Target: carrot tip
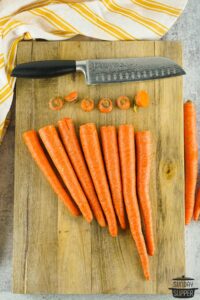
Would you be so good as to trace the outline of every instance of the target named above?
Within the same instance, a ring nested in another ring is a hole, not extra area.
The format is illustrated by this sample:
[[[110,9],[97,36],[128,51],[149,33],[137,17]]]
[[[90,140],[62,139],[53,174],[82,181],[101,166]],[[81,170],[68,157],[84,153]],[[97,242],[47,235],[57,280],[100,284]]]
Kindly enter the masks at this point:
[[[113,232],[114,231],[109,230],[110,235],[113,237],[117,237],[118,233],[117,231]]]
[[[194,215],[193,218],[194,221],[198,221],[199,217],[199,215]]]

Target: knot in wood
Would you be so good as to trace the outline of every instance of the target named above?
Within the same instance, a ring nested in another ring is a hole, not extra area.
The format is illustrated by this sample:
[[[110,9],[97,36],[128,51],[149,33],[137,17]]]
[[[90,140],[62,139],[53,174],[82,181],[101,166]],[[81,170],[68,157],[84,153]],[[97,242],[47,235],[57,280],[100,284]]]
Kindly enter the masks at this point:
[[[172,160],[168,160],[164,162],[163,166],[162,170],[163,168],[163,173],[165,178],[168,180],[169,180],[173,179],[176,173],[176,166],[175,162],[171,161]]]

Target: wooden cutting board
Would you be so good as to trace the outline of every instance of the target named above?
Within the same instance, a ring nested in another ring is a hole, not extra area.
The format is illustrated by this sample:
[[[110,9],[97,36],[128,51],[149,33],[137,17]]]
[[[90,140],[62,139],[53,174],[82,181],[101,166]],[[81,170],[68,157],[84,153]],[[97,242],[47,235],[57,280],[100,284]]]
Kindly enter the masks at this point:
[[[96,294],[100,293],[113,294],[153,294],[169,293],[168,288],[171,284],[171,279],[184,274],[185,268],[184,241],[184,182],[183,137],[182,84],[182,78],[176,78],[136,83],[113,84],[98,86],[86,86],[83,74],[76,74],[50,79],[27,80],[23,79],[17,79],[15,169],[14,241],[13,264],[13,292],[18,293],[41,293]],[[110,237],[107,230],[99,228],[95,221],[89,226],[81,217],[77,219],[70,216],[64,206],[60,203],[31,158],[22,140],[22,132],[56,122],[64,116],[72,117],[77,125],[87,122],[94,122],[98,125],[103,124],[113,124],[130,123],[134,124],[136,130],[151,130],[153,137],[153,147],[150,192],[153,211],[153,217],[156,246],[155,256],[150,258],[151,278],[149,282],[144,280],[141,266],[134,242],[131,237],[129,230],[120,233],[117,238]],[[176,42],[129,42],[69,41],[67,42],[22,42],[19,47],[17,59],[17,63],[39,60],[54,59],[77,59],[146,56],[166,56],[182,64],[182,54],[181,45]],[[136,113],[131,109],[125,112],[115,108],[111,114],[100,114],[97,109],[90,113],[81,112],[80,103],[66,105],[60,112],[50,111],[48,107],[49,98],[59,95],[63,96],[73,90],[77,90],[81,98],[87,96],[94,98],[96,103],[101,96],[108,96],[114,99],[120,95],[126,95],[132,98],[138,89],[146,89],[150,95],[151,101],[150,107],[146,109],[141,109]]]

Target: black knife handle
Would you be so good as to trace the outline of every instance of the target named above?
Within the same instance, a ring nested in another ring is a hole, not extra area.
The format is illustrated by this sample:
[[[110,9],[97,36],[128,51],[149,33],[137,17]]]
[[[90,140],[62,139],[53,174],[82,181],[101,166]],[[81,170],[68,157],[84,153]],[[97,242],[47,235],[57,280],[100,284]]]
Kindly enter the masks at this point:
[[[15,77],[32,78],[43,78],[54,77],[62,75],[76,72],[76,61],[74,60],[47,60],[45,61],[36,61],[17,65],[12,72],[11,76]]]

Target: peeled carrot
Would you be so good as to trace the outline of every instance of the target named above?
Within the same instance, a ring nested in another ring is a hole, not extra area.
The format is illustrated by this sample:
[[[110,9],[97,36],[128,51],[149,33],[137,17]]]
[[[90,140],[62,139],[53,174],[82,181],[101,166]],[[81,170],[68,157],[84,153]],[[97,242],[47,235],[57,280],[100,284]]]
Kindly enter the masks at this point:
[[[141,90],[137,92],[134,99],[135,103],[136,106],[141,107],[148,107],[149,105],[150,100],[149,97],[148,93],[144,90]]]
[[[92,111],[94,108],[94,100],[89,98],[86,98],[82,99],[81,103],[81,107],[83,111],[88,112]]]
[[[112,101],[110,98],[104,98],[100,99],[100,100],[98,104],[99,111],[102,113],[107,113],[111,112],[113,108]]]
[[[197,139],[196,116],[196,111],[194,103],[191,101],[187,101],[184,105],[184,141],[185,163],[185,224],[189,224],[192,218],[193,214],[195,199],[195,193],[197,180],[198,164],[198,146]]]
[[[64,104],[63,100],[61,98],[57,97],[58,98],[52,98],[49,102],[49,108],[52,110],[61,110]]]
[[[153,231],[152,216],[150,199],[149,190],[150,173],[151,159],[151,133],[148,131],[144,131],[142,132],[138,132],[135,134],[136,144],[136,156],[137,174],[136,178],[137,182],[137,190],[139,201],[141,211],[144,223],[147,249],[149,255],[153,256],[155,251],[154,236]]]
[[[73,216],[77,216],[80,215],[80,211],[78,209],[76,205],[69,195],[67,193],[57,177],[50,164],[47,158],[41,145],[36,131],[35,130],[31,130],[24,133],[23,134],[23,138],[26,145],[34,160],[50,184],[52,188],[59,198],[64,204],[68,209]]]
[[[118,218],[121,228],[124,229],[126,228],[125,214],[124,207],[122,190],[122,186],[120,168],[119,154],[118,147],[117,134],[116,127],[114,126],[102,126],[100,129],[102,145],[104,158],[111,191],[112,195],[113,202],[116,214]]]
[[[129,98],[126,96],[121,96],[117,98],[116,103],[117,107],[122,110],[126,110],[130,108],[131,103]]]
[[[91,222],[93,218],[91,210],[87,200],[78,180],[71,164],[57,133],[56,128],[52,125],[44,127],[39,130],[39,134],[52,160],[62,178],[72,197],[76,203],[85,218],[89,222]]]
[[[100,146],[97,130],[95,124],[89,123],[84,125],[80,126],[80,138],[83,150],[88,167],[95,187],[99,200],[107,220],[110,233],[112,236],[116,236],[118,232],[116,219],[111,197],[105,171],[103,159]]]
[[[197,192],[197,194],[194,208],[194,212],[193,217],[195,221],[198,221],[200,213],[200,187]]]
[[[102,209],[99,203],[89,172],[87,168],[81,148],[77,137],[74,125],[72,119],[68,118],[64,118],[58,122],[58,126],[61,137],[67,153],[74,169],[83,189],[88,200],[91,208],[100,226],[105,227],[106,224]]]
[[[122,176],[123,192],[126,210],[130,226],[130,229],[138,251],[141,261],[145,278],[149,280],[150,278],[149,261],[146,247],[144,237],[142,231],[140,215],[136,193],[136,181],[135,158],[134,129],[132,125],[120,125],[118,134],[119,144],[119,148]]]
[[[78,97],[78,92],[74,91],[73,91],[68,94],[69,95],[64,96],[64,100],[67,102],[73,102],[77,101]]]

